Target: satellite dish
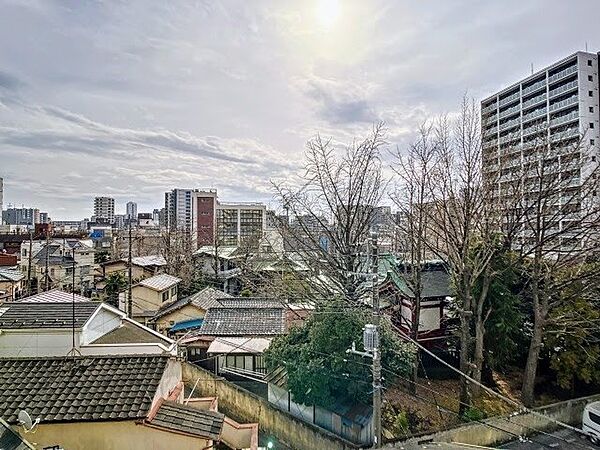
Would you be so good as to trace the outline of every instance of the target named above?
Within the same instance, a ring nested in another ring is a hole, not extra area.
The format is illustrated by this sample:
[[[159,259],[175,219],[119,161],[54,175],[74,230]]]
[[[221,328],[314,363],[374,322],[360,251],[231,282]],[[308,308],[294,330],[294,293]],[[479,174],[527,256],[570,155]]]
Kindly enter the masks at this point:
[[[33,430],[33,429],[40,421],[39,417],[33,423],[31,416],[24,410],[20,410],[18,414],[18,422],[22,425],[24,426],[25,432],[29,432]]]

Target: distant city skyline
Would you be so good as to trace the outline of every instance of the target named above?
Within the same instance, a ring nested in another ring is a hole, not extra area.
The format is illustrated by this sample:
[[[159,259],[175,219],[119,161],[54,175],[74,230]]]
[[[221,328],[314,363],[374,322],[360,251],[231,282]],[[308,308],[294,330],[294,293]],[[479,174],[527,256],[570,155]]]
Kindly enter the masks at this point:
[[[139,212],[150,212],[164,204],[164,192],[177,188],[188,189],[216,188],[230,201],[261,201],[272,205],[271,179],[291,179],[299,172],[305,142],[318,132],[344,143],[366,134],[376,120],[386,121],[390,146],[406,147],[421,121],[443,113],[453,113],[465,91],[478,101],[532,72],[580,50],[600,50],[596,19],[600,14],[600,2],[547,0],[486,2],[472,0],[438,3],[351,0],[334,2],[337,6],[325,15],[316,2],[283,1],[179,3],[136,1],[117,3],[16,2],[0,0],[0,177],[4,177],[4,206],[9,203],[46,210],[55,220],[89,217],[94,196],[115,197],[115,213],[124,214],[127,201],[137,201]]]

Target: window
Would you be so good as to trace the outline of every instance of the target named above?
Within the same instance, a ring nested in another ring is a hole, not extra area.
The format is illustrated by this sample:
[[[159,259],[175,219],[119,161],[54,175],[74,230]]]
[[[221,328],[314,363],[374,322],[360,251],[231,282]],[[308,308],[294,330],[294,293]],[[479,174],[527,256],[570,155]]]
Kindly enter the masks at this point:
[[[589,90],[591,91],[588,91],[588,94],[591,98],[593,95],[593,91]]]
[[[592,129],[594,128],[594,123],[589,123],[589,128]]]
[[[177,287],[173,287],[172,289],[171,287],[171,297],[172,297],[176,296],[177,292]]]
[[[596,156],[591,156],[591,161],[594,162],[596,161]]]
[[[595,140],[594,139],[590,139],[590,145],[595,145]]]
[[[588,75],[588,81],[591,81],[589,82],[593,81],[593,76],[592,75]]]
[[[592,60],[588,59],[587,61],[587,65],[590,66],[592,66]]]
[[[592,113],[594,112],[594,108],[593,107],[589,107],[589,112]]]
[[[594,413],[590,411],[589,412],[589,416],[592,422],[593,422],[600,425],[600,415]]]
[[[168,290],[162,293],[162,301],[164,302],[168,300],[169,298],[169,292]]]

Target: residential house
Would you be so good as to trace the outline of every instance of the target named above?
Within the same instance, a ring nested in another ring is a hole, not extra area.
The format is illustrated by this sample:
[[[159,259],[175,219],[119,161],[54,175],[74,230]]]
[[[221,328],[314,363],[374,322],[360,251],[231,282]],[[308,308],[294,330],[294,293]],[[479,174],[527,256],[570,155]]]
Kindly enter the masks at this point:
[[[230,295],[211,287],[206,287],[200,291],[187,297],[164,304],[155,314],[149,322],[158,332],[169,334],[181,335],[201,326],[204,317],[209,308],[221,305],[218,299],[231,298]]]
[[[12,269],[7,269],[0,267],[0,301],[8,301],[15,300],[21,297],[25,285],[23,285],[25,276],[21,271]]]
[[[237,246],[211,245],[204,245],[194,252],[194,258],[196,262],[196,266],[203,275],[216,280],[222,283],[223,291],[233,295],[238,294],[241,289],[241,283],[239,279],[241,272],[241,266],[244,259],[244,251]]]
[[[71,292],[62,291],[58,289],[52,289],[52,290],[41,292],[37,294],[17,299],[18,302],[37,303],[61,303],[84,302],[90,302],[90,299],[75,293]]]
[[[177,300],[178,288],[181,279],[167,274],[160,274],[142,280],[132,287],[132,317],[142,323],[147,324],[150,320],[163,305]],[[120,299],[120,306],[122,310],[126,310],[127,304],[125,296],[121,294]]]
[[[172,340],[127,317],[125,313],[105,303],[75,300],[67,301],[73,295],[68,293],[53,291],[26,298],[21,301],[0,303],[0,357],[63,357],[72,352],[83,355],[162,354],[177,355],[177,344]]]
[[[38,423],[34,428],[36,445],[40,448],[66,448],[74,450],[145,448],[156,450],[194,450],[212,448],[221,442],[231,448],[257,448],[258,436],[258,424],[250,424],[243,428],[216,410],[217,399],[208,402],[214,408],[206,407],[207,399],[188,399],[184,402],[181,363],[174,358],[162,355],[120,355],[116,356],[88,356],[33,358],[0,358],[0,391],[4,393],[0,408],[0,416],[24,437],[27,431],[18,423],[18,411],[25,411]]]
[[[272,338],[286,333],[287,327],[287,309],[279,302],[264,299],[246,298],[220,299],[220,306],[209,308],[204,318],[202,325],[195,335],[181,341],[187,348],[189,361],[200,361],[204,367],[218,374],[227,374],[249,378],[263,378],[266,373],[266,369],[263,358],[264,351],[268,348]]]
[[[132,265],[132,280],[136,283],[142,280],[164,272],[167,263],[163,256],[157,255],[148,255],[150,256],[133,257],[131,261]],[[107,277],[117,272],[127,278],[128,276],[128,259],[119,259],[100,263],[95,273],[95,286],[97,292],[104,289]]]

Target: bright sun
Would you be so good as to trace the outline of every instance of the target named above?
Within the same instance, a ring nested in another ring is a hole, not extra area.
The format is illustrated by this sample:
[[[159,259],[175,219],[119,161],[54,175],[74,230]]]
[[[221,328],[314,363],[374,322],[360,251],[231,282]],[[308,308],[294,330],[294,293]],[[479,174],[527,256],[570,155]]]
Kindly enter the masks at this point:
[[[325,29],[330,29],[335,23],[339,15],[340,9],[339,0],[318,0],[316,11],[316,15],[319,22]]]

